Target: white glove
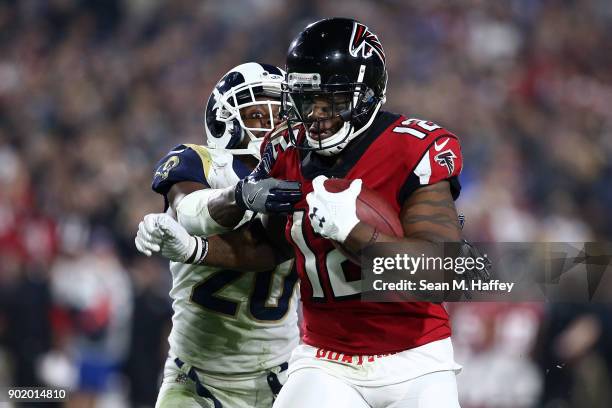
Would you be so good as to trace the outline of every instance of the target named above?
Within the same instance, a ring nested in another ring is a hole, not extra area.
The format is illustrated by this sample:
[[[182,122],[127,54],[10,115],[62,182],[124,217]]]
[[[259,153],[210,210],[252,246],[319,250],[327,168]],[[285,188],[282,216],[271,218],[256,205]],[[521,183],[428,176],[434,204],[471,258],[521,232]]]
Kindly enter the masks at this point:
[[[343,243],[349,234],[359,221],[356,214],[356,200],[361,190],[362,180],[358,179],[354,180],[346,190],[335,193],[328,192],[324,187],[324,183],[327,177],[323,176],[318,176],[312,181],[313,191],[306,196],[309,209],[308,215],[314,231],[319,234],[327,238]]]
[[[159,252],[164,257],[172,261],[183,263],[197,263],[202,261],[207,251],[207,242],[202,238],[190,236],[185,229],[176,220],[166,213],[160,213],[156,214],[149,214],[140,222],[138,232],[135,239],[135,245],[140,252],[150,257],[153,252]]]
[[[139,224],[137,234],[135,240],[135,245],[139,252],[143,253],[147,256],[151,256],[153,252],[157,252],[160,250],[160,246],[162,239],[162,234],[157,225],[157,217],[163,214],[147,214]]]

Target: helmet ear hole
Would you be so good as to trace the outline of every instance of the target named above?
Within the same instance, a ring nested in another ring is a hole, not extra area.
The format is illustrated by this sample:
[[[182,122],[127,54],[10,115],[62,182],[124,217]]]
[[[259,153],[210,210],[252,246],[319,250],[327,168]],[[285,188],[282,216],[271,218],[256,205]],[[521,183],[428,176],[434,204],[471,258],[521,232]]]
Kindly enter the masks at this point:
[[[210,128],[210,134],[214,136],[215,135],[219,135],[224,133],[226,129],[227,125],[224,122],[216,120],[216,111],[215,113],[214,110],[212,115],[206,115],[206,126]]]
[[[232,143],[233,147],[235,147],[240,144],[243,140],[245,131],[244,130],[241,126],[239,121],[237,119],[233,119],[228,125],[229,128],[228,131],[232,136]]]

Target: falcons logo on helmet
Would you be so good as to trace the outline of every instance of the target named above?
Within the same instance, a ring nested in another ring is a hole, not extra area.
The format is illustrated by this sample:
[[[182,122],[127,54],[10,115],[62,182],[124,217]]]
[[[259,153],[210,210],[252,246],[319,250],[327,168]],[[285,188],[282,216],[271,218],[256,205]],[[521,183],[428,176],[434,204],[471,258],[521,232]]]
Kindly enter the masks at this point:
[[[373,53],[377,55],[384,64],[386,61],[383,48],[377,36],[369,30],[368,26],[355,22],[349,46],[349,52],[352,57],[357,57],[359,52],[361,51],[363,57],[367,58],[371,57]]]
[[[442,166],[447,168],[449,175],[453,173],[455,168],[454,159],[458,157],[450,150],[445,150],[434,157],[435,161]]]

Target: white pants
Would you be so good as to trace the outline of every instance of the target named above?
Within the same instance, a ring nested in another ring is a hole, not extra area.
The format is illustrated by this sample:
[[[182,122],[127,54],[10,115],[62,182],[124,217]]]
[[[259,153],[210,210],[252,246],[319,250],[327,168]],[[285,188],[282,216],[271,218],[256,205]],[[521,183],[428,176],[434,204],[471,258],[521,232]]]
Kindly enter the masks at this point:
[[[275,403],[274,408],[398,408],[459,408],[456,379],[454,371],[443,371],[426,374],[422,376],[396,384],[374,387],[362,386],[351,384],[318,368],[305,368],[293,372],[282,389]]]
[[[268,372],[263,372],[258,376],[251,378],[235,378],[230,376],[222,378],[209,376],[196,369],[198,381],[224,408],[271,408],[274,401],[274,395],[267,380]],[[179,369],[172,357],[165,362],[164,376],[156,404],[156,408],[215,408],[214,400],[198,393],[198,388],[202,391],[193,379],[189,378],[186,373],[187,369]],[[280,367],[271,370],[282,385],[287,379],[287,371],[280,372]]]
[[[454,360],[452,343],[449,337],[411,349],[387,355],[368,356],[344,354],[302,344],[294,349],[289,364],[289,377],[274,404],[274,408],[296,408],[307,407],[326,408],[347,407],[396,408],[400,407],[413,408],[459,408],[455,374],[462,369]]]

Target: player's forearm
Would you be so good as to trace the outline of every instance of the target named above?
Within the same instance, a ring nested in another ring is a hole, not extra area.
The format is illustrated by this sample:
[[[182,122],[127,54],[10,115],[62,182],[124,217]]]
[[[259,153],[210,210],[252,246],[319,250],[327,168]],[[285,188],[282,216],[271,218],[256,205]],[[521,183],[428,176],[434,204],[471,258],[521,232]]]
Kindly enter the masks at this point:
[[[237,270],[254,271],[270,270],[283,260],[280,255],[252,223],[226,234],[216,235],[206,238],[189,234],[186,229],[167,213],[147,214],[140,223],[135,241],[135,245],[140,252],[148,256],[158,253],[165,258],[177,263],[200,265],[208,265]]]
[[[209,242],[208,253],[202,264],[235,270],[254,272],[269,270],[274,268],[279,262],[279,254],[270,244],[265,241],[256,240],[248,229],[244,228],[222,235],[213,236],[208,239]]]
[[[212,218],[220,225],[229,228],[234,228],[242,219],[244,217],[245,211],[236,205],[234,190],[234,185],[221,190],[208,201],[208,210]]]
[[[352,229],[344,243],[348,249],[357,252],[368,246],[378,242],[401,243],[412,243],[416,247],[421,247],[433,244],[440,244],[448,242],[459,242],[461,238],[461,230],[458,220],[457,212],[450,191],[448,182],[444,181],[432,185],[423,187],[414,192],[402,207],[400,218],[405,236],[399,237],[390,236],[379,232],[372,226],[361,221]],[[410,244],[405,249],[410,250]]]
[[[414,244],[415,252],[422,252],[422,248],[426,246],[430,246],[437,249],[439,244],[447,242],[460,242],[460,236],[456,228],[449,228],[448,231],[426,231],[414,232],[402,237],[397,237],[385,234],[379,231],[375,227],[360,221],[349,234],[343,244],[346,248],[355,253],[359,253],[364,249],[376,243],[399,243]],[[408,244],[405,248],[409,251],[411,247]]]
[[[240,221],[244,215],[244,211],[235,211],[228,201],[225,189],[203,189],[189,193],[181,198],[176,207],[176,215],[179,222],[191,235],[208,236],[224,233],[232,230]]]

